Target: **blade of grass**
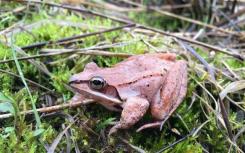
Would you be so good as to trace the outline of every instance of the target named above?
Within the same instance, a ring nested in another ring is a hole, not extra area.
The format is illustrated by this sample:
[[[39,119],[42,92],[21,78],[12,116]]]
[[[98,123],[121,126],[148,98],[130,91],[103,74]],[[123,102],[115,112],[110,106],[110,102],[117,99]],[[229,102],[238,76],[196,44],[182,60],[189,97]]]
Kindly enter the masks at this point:
[[[35,102],[30,91],[25,79],[19,63],[17,59],[15,46],[14,46],[13,42],[14,44],[13,39],[13,34],[11,37],[11,47],[12,55],[16,65],[18,72],[23,83],[26,89],[31,100],[32,106],[34,113],[35,118],[37,125],[37,127],[40,127],[41,123],[41,121],[36,108]]]

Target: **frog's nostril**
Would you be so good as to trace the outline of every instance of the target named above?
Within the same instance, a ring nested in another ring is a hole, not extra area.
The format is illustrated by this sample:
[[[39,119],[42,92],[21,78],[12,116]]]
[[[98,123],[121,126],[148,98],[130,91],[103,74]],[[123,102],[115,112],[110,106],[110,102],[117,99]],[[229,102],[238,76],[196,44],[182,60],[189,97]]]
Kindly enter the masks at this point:
[[[71,76],[69,80],[69,83],[75,82],[73,81],[75,80],[73,76]]]

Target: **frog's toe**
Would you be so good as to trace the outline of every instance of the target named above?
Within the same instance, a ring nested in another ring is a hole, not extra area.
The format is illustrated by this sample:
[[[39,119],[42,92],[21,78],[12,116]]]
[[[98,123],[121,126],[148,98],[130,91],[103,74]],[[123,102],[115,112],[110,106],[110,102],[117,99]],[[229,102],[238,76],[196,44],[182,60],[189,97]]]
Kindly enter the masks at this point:
[[[157,121],[155,122],[146,124],[137,129],[136,132],[139,132],[145,129],[150,128],[156,128],[161,127],[162,123],[162,121]]]
[[[109,137],[113,134],[117,132],[119,128],[120,129],[121,128],[121,124],[119,123],[115,125],[110,129],[108,136]]]

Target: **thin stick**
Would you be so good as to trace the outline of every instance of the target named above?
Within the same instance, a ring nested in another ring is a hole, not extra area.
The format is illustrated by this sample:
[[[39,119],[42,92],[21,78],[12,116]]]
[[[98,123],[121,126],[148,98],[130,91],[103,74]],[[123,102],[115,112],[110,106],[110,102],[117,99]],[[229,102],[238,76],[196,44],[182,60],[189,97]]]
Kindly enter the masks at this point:
[[[243,61],[244,59],[244,57],[242,55],[230,52],[227,51],[218,47],[211,45],[208,44],[203,42],[198,41],[185,37],[178,36],[164,31],[149,27],[143,26],[137,26],[140,28],[149,30],[159,33],[163,35],[165,35],[177,38],[178,39],[191,43],[208,48],[215,51],[219,51],[220,52],[234,57],[238,59]]]
[[[114,31],[129,27],[132,27],[136,25],[134,24],[129,24],[125,25],[112,28],[109,29],[96,32],[89,33],[85,34],[78,35],[70,37],[68,37],[54,41],[46,41],[33,44],[26,46],[20,48],[23,49],[30,49],[38,47],[40,47],[44,46],[48,44],[54,44],[64,42],[70,41],[75,39],[79,39],[87,37],[96,35],[100,34]]]
[[[173,147],[179,143],[183,141],[192,136],[195,131],[195,127],[190,133],[183,137],[179,139],[173,143],[163,148],[156,152],[157,153],[161,153],[168,149]]]
[[[105,18],[108,18],[115,21],[122,23],[134,23],[132,22],[127,20],[121,19],[115,17],[111,17],[110,15],[110,17],[102,13],[97,12],[89,10],[82,8],[75,7],[67,5],[65,5],[54,3],[40,1],[26,0],[20,0],[16,2],[25,3],[31,4],[31,3],[35,4],[39,4],[48,5],[53,7],[57,7],[65,9],[74,11],[82,13],[85,13],[93,15],[98,16]]]
[[[26,81],[36,86],[51,92],[53,91],[49,89],[44,86],[41,85],[33,81],[26,78],[25,79]],[[18,78],[20,78],[20,76],[15,74],[11,72],[0,69],[0,72],[8,74]]]
[[[244,14],[245,12],[245,8],[238,10],[237,12],[229,16],[230,21],[231,20],[235,18]],[[220,26],[223,25],[227,22],[229,22],[229,20],[225,19],[222,20],[215,24],[216,26]]]
[[[165,11],[164,11],[157,9],[153,8],[152,10],[153,10],[159,13],[167,16],[172,17],[185,21],[190,22],[195,24],[200,25],[204,27],[205,27],[219,31],[224,33],[233,35],[239,37],[244,38],[244,36],[237,32],[224,29],[217,27],[213,25],[209,24],[196,20],[188,18],[183,16],[179,16],[175,14]]]
[[[203,57],[199,55],[191,46],[186,43],[182,42],[184,41],[179,41],[177,40],[178,43],[184,48],[188,51],[202,63],[205,67],[209,73],[211,77],[212,80],[215,81],[215,71],[208,63],[204,58],[201,58]]]
[[[51,53],[43,54],[36,55],[23,57],[17,58],[18,61],[20,61],[24,60],[40,58],[54,56],[58,55],[69,54],[76,53],[84,55],[94,55],[98,56],[96,55],[105,56],[111,56],[116,57],[114,56],[121,57],[128,57],[133,55],[134,54],[120,53],[116,53],[104,51],[98,50],[90,50],[90,48],[88,49],[84,48],[86,49],[62,49],[63,51]],[[0,65],[1,64],[12,62],[15,60],[13,59],[6,59],[8,60],[4,60],[0,61]],[[56,48],[55,50],[57,51]],[[59,50],[61,50],[60,48]]]
[[[57,105],[52,106],[48,107],[41,108],[37,109],[37,112],[42,113],[47,113],[54,112],[65,109],[70,108],[75,108],[81,106],[82,104],[86,105],[84,104],[89,104],[95,101],[91,100],[85,100],[85,101],[70,103],[68,103]],[[0,119],[4,119],[8,118],[13,117],[13,114],[9,113],[5,114],[0,115]],[[20,112],[21,115],[25,115],[32,114],[35,112],[32,110],[26,110],[28,111],[24,111]]]

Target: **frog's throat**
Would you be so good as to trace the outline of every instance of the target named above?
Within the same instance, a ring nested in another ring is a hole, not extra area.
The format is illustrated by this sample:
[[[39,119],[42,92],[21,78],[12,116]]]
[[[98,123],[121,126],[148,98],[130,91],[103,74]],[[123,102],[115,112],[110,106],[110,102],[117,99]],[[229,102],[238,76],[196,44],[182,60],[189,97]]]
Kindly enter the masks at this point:
[[[76,87],[72,86],[71,86],[74,90],[81,94],[84,94],[91,95],[91,96],[96,98],[97,99],[103,99],[103,100],[112,102],[118,104],[123,104],[123,102],[119,99],[111,97],[108,96],[102,93],[90,90],[90,91],[80,89]]]

